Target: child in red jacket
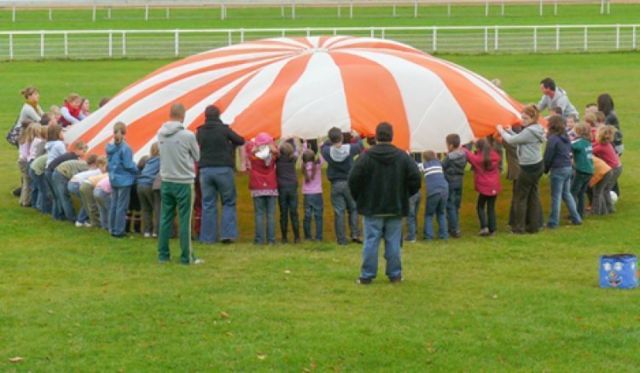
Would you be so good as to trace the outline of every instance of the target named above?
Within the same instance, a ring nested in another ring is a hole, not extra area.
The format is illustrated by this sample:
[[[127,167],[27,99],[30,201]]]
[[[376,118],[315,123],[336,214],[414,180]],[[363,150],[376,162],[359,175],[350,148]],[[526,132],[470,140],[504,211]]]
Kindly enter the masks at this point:
[[[468,162],[473,166],[475,190],[478,192],[477,211],[481,226],[480,235],[485,236],[493,235],[496,230],[495,202],[498,194],[501,190],[499,164],[500,166],[501,157],[490,145],[486,139],[481,139],[476,142],[476,152],[473,153],[464,147],[461,148],[466,152]]]
[[[278,189],[276,173],[276,160],[278,156],[278,151],[271,136],[265,133],[260,133],[253,139],[246,143],[246,149],[249,172],[249,187],[253,199],[255,219],[255,244],[264,244],[268,241],[269,244],[275,244],[275,205],[278,194]],[[265,217],[266,219],[266,241],[265,238]]]

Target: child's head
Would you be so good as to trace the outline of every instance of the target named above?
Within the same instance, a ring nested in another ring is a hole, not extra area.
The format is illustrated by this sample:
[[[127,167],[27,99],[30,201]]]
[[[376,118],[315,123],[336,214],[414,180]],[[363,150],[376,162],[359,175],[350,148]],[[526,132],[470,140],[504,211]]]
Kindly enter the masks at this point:
[[[38,137],[46,141],[48,137],[48,126],[44,125],[40,125],[40,130],[38,134]]]
[[[314,162],[316,158],[316,154],[310,149],[306,149],[302,154],[302,160],[303,164],[306,163],[310,162]]]
[[[118,122],[114,125],[113,129],[114,137],[114,143],[119,144],[124,140],[124,136],[126,135],[126,125],[122,122]]]
[[[596,121],[596,125],[600,126],[605,124],[605,121],[606,117],[604,113],[600,111],[598,111],[595,113]]]
[[[60,107],[56,105],[52,105],[49,109],[48,115],[57,121],[61,116],[61,114]]]
[[[87,165],[91,168],[97,168],[97,162],[98,156],[95,154],[90,154],[86,159],[86,161]]]
[[[159,146],[157,142],[155,142],[151,145],[150,152],[150,157],[158,157],[159,155]]]
[[[39,101],[39,91],[36,87],[32,86],[30,86],[25,88],[20,92],[23,97],[24,97],[26,101],[36,103]]]
[[[584,116],[584,122],[591,127],[594,128],[596,127],[596,123],[597,121],[596,117],[594,113],[589,113]]]
[[[609,115],[614,109],[614,103],[612,98],[608,93],[604,93],[604,94],[599,95],[597,99],[597,110],[602,112],[606,115]]]
[[[375,136],[368,136],[367,135],[366,140],[367,145],[372,146],[376,145],[377,142]]]
[[[553,115],[548,118],[548,135],[554,135],[561,136],[566,134],[565,126],[564,121],[562,117],[558,115]]]
[[[575,129],[574,128],[578,122],[578,119],[576,115],[574,114],[569,114],[566,118],[566,124],[567,128],[571,129]]]
[[[422,156],[425,162],[426,161],[430,161],[435,160],[437,159],[436,154],[434,151],[429,150],[422,152]]]
[[[599,127],[596,138],[599,143],[604,144],[608,143],[613,141],[616,130],[616,128],[610,125],[607,125]]]
[[[98,105],[99,108],[103,107],[105,105],[109,102],[110,98],[108,97],[103,97],[100,101]]]
[[[483,158],[483,163],[482,165],[483,169],[488,170],[491,168],[491,162],[490,153],[492,149],[491,145],[487,139],[483,138],[482,138],[478,140],[477,140],[476,144],[475,144],[478,151],[478,152],[482,154]]]
[[[524,107],[521,113],[521,117],[523,124],[524,127],[538,122],[539,116],[539,112],[535,105],[529,105]]]
[[[79,158],[83,158],[86,152],[88,147],[87,146],[83,141],[76,141],[76,142],[72,144],[71,151],[71,152],[75,153],[78,157]]]
[[[77,109],[80,108],[82,102],[82,98],[79,94],[75,93],[70,93],[65,100],[67,104],[68,104],[72,107]]]
[[[107,162],[107,161],[106,157],[102,156],[98,157],[97,157],[95,164],[95,166],[98,170],[99,168],[102,173],[106,172]]]
[[[446,144],[449,152],[450,152],[459,148],[460,146],[461,140],[459,135],[457,134],[450,134],[446,136]]]
[[[557,115],[562,115],[562,108],[560,107],[554,107],[550,109],[551,113]]]
[[[47,125],[48,129],[47,138],[48,141],[55,141],[62,140],[63,136],[62,132],[62,128],[61,126],[56,124],[57,125]]]
[[[332,127],[328,132],[328,136],[329,140],[333,145],[337,145],[342,143],[343,139],[343,135],[341,130],[336,127]]]
[[[585,115],[589,114],[590,113],[594,113],[598,111],[598,108],[596,104],[594,103],[588,103],[585,107]]]
[[[289,142],[286,141],[281,144],[280,145],[279,149],[280,155],[283,159],[288,159],[292,158],[294,152],[294,148],[293,147]]]
[[[145,166],[150,157],[148,155],[144,155],[146,156],[141,157],[137,164],[137,168],[140,170],[144,169]]]
[[[19,144],[24,144],[31,143],[36,136],[36,134],[40,131],[34,127],[39,124],[35,122],[29,122],[22,130],[20,133],[19,139],[18,140]]]
[[[90,108],[90,102],[88,98],[82,98],[81,100],[81,104],[80,106],[81,110],[85,112],[89,112]]]
[[[591,127],[587,124],[583,123],[579,123],[575,125],[574,130],[578,138],[583,138],[590,141],[591,139]]]

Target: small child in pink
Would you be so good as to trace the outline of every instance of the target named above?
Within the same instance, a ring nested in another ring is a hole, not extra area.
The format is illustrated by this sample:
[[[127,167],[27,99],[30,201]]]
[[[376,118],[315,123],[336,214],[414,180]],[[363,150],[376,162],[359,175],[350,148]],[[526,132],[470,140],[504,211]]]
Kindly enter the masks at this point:
[[[303,226],[304,234],[306,240],[312,240],[321,241],[323,233],[323,208],[321,167],[322,163],[322,158],[317,156],[315,152],[309,148],[303,151],[301,169],[303,176],[303,184],[302,188],[304,212]],[[311,231],[311,222],[313,217],[315,220],[315,238],[313,238]]]

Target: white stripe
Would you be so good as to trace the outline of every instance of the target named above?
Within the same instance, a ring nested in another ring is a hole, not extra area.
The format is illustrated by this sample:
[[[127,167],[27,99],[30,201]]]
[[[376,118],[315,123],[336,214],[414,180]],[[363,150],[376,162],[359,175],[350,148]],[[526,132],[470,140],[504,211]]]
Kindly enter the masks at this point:
[[[315,52],[311,57],[302,76],[290,88],[286,96],[282,113],[282,136],[285,137],[294,135],[303,138],[315,138],[326,135],[327,131],[334,126],[346,131],[350,130],[351,124],[343,83],[340,70],[328,53],[322,52]]]
[[[398,86],[409,126],[410,138],[410,150],[416,152],[428,150],[439,152],[446,151],[445,137],[452,132],[460,135],[462,143],[473,140],[474,136],[465,113],[440,77],[432,71],[388,52],[350,51],[343,50],[339,52],[355,55],[372,61],[382,66],[392,75]]]
[[[270,88],[280,72],[285,65],[293,59],[289,58],[284,60],[275,62],[264,67],[252,78],[249,81],[240,91],[229,105],[220,118],[226,123],[232,124],[237,116],[243,112],[256,100],[260,97]]]
[[[245,60],[257,58],[262,58],[268,60],[291,53],[289,52],[261,52],[257,53],[241,54],[208,59],[206,60],[175,67],[153,77],[144,79],[136,83],[125,91],[121,92],[113,98],[103,107],[84,120],[70,128],[65,134],[66,140],[72,142],[79,137],[85,132],[103,120],[110,112],[136,95],[153,86],[172,79],[176,77],[191,71],[219,64],[236,61],[240,63]],[[253,62],[256,64],[264,61]]]
[[[437,170],[439,171],[425,171],[424,174],[425,176],[437,174],[443,174],[442,170]]]
[[[167,85],[138,101],[133,103],[128,107],[119,115],[114,118],[92,139],[88,143],[89,147],[95,146],[112,135],[112,128],[116,122],[121,121],[128,125],[163,106],[173,102],[181,96],[201,87],[242,69],[258,65],[264,61],[238,65],[219,70],[210,71],[190,76]]]
[[[362,38],[351,38],[340,41],[335,43],[330,47],[331,49],[340,48],[348,48],[348,47],[368,49],[364,47],[358,47],[358,44],[372,43],[376,43],[379,45],[375,48],[376,50],[380,49],[381,51],[385,49],[384,46],[387,45],[391,48],[394,47],[400,47],[416,51],[414,52],[421,54],[425,54],[422,52],[415,48],[405,44],[390,40],[373,38],[367,37]]]

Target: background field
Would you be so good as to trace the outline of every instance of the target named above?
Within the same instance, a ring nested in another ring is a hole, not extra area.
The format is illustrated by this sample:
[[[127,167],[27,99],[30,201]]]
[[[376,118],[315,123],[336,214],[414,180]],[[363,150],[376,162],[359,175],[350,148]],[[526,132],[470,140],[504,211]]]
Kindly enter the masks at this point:
[[[204,266],[188,268],[177,265],[157,266],[154,241],[137,237],[116,242],[97,230],[81,230],[19,207],[9,192],[18,179],[14,150],[4,143],[0,146],[1,191],[0,208],[2,245],[0,295],[0,365],[1,369],[48,370],[290,370],[423,370],[592,370],[605,368],[631,372],[636,369],[640,310],[634,291],[601,290],[597,286],[597,260],[602,253],[638,251],[638,178],[634,168],[638,161],[636,83],[640,77],[638,54],[610,54],[604,55],[508,56],[448,57],[489,77],[501,77],[507,90],[524,102],[538,99],[537,81],[548,74],[557,78],[579,108],[605,90],[615,97],[627,145],[619,211],[611,217],[589,217],[583,227],[563,227],[534,236],[512,236],[504,231],[509,192],[499,196],[499,235],[491,239],[478,238],[471,178],[467,174],[463,208],[463,239],[410,245],[403,249],[406,283],[392,287],[383,276],[370,287],[358,287],[353,283],[359,272],[360,246],[335,247],[329,210],[325,211],[327,242],[264,248],[250,245],[253,229],[245,176],[238,178],[241,243],[230,246],[196,246],[196,253],[207,261]],[[9,124],[20,106],[19,89],[26,84],[39,84],[45,104],[57,102],[71,89],[88,95],[94,103],[167,61],[111,61],[107,62],[60,62],[0,64],[5,86],[0,94],[0,121]],[[6,359],[16,356],[25,357],[21,365],[11,365]],[[543,179],[543,194],[548,212],[547,179]]]

